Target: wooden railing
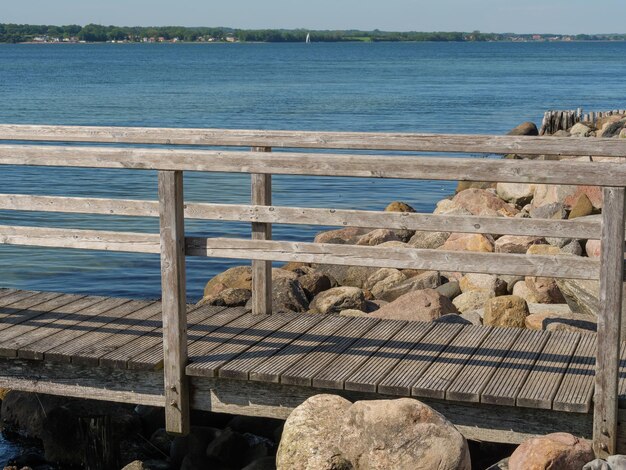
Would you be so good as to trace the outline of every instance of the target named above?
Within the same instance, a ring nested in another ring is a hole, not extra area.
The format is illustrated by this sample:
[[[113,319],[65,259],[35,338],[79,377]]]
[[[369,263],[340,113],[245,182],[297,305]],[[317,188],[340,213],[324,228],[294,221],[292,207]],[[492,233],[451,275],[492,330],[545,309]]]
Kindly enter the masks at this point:
[[[161,254],[163,301],[165,402],[168,431],[188,432],[189,394],[185,372],[187,357],[185,282],[185,255],[253,260],[253,314],[271,314],[271,261],[287,261],[586,279],[600,279],[600,310],[598,314],[598,346],[594,422],[594,444],[599,455],[613,453],[616,449],[618,377],[622,299],[626,165],[610,162],[553,161],[392,155],[335,154],[305,151],[270,152],[272,148],[323,149],[502,154],[550,155],[626,157],[626,141],[611,139],[584,139],[545,137],[310,132],[0,125],[0,141],[29,141],[0,144],[0,165],[20,165],[158,170],[159,201],[56,197],[0,194],[0,209],[160,217],[160,234],[6,226],[0,226],[0,243]],[[604,206],[602,221],[552,220],[496,217],[479,217],[271,206],[271,174],[506,182],[603,186]],[[296,224],[540,236],[602,240],[601,260],[573,256],[521,255],[273,241],[271,231],[272,224]],[[184,203],[183,172],[187,171],[251,173],[252,177],[252,205]],[[184,237],[184,218],[252,223],[252,240]],[[144,146],[96,146],[32,145],[35,141],[140,144]],[[175,145],[211,147],[251,147],[251,150],[183,149]],[[150,144],[168,145],[164,149]]]

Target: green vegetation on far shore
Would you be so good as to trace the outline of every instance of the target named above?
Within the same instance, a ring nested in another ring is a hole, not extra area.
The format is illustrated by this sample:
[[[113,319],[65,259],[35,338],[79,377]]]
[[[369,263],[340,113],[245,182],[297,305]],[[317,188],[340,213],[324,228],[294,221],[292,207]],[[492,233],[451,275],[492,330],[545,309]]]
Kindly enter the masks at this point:
[[[626,40],[626,34],[562,35],[548,34],[483,33],[478,31],[468,32],[409,32],[344,30],[266,29],[253,30],[222,27],[183,27],[175,26],[153,27],[132,27],[106,26],[91,24],[83,26],[77,25],[54,26],[50,25],[0,24],[0,42],[7,43],[38,42],[43,43],[77,42],[304,42],[308,33],[312,42],[334,42],[357,41],[369,42],[382,41],[398,42],[405,41],[436,41],[440,42],[489,41],[510,41],[515,42],[538,41],[579,41],[606,40],[621,41]]]

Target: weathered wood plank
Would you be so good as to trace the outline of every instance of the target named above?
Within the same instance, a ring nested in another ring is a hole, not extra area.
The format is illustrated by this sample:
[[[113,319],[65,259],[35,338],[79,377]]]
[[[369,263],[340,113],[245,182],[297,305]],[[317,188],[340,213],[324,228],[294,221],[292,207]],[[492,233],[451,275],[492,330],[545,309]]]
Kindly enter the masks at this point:
[[[620,186],[626,178],[626,169],[621,163],[605,162],[583,162],[458,158],[415,156],[393,156],[284,152],[262,153],[254,152],[175,149],[56,146],[0,145],[0,165],[50,166],[175,171],[223,172],[347,177],[477,181],[610,186]],[[617,146],[623,149],[626,143],[620,142]]]
[[[236,357],[265,338],[279,329],[286,324],[294,319],[292,315],[279,313],[267,317],[253,327],[247,329],[233,338],[229,341],[219,344],[210,344],[204,341],[198,341],[190,347],[190,363],[187,367],[186,371],[188,375],[195,376],[213,377],[217,376],[217,372],[221,366],[230,360]]]
[[[254,368],[249,373],[250,380],[279,383],[281,375],[286,370],[321,344],[326,344],[337,341],[341,336],[340,332],[337,336],[336,333],[348,324],[350,319],[346,317],[334,316],[329,316],[323,320],[277,353]]]
[[[105,300],[105,297],[88,297],[82,296],[69,295],[59,297],[38,306],[36,310],[31,311],[32,315],[25,316],[20,322],[9,328],[0,332],[0,355],[6,357],[15,357],[22,346],[33,343],[37,340],[55,333],[60,330],[47,328],[47,326],[69,314],[77,312],[85,308]]]
[[[312,386],[320,388],[329,388],[337,390],[344,389],[345,380],[349,378],[356,370],[382,347],[401,329],[408,323],[401,321],[392,321],[388,320],[379,323],[369,330],[357,341],[339,355],[319,373],[312,379]]]
[[[63,298],[64,294],[54,293],[47,293],[43,292],[32,295],[30,292],[25,292],[23,296],[16,295],[6,299],[9,301],[5,307],[0,308],[0,331],[8,329],[15,325],[27,320],[42,313],[37,307],[57,298]]]
[[[183,176],[182,171],[160,171],[158,175],[158,189],[160,208],[160,239],[163,333],[165,393],[166,403],[165,408],[166,428],[168,432],[187,436],[190,428],[189,389],[185,368],[187,364],[187,322],[185,246]]]
[[[493,253],[459,252],[426,249],[379,247],[298,242],[250,240],[225,238],[187,238],[187,254],[191,256],[202,256],[239,259],[249,259],[330,264],[419,269],[426,270],[457,271],[462,268],[463,272],[478,273],[492,273],[564,278],[598,279],[599,261],[587,258],[571,256],[558,256]]]
[[[444,399],[446,391],[489,333],[491,329],[487,327],[468,325],[457,335],[411,388],[411,396],[426,397]]]
[[[295,340],[307,332],[324,318],[320,315],[299,315],[279,330],[271,334],[255,345],[245,351],[238,356],[232,359],[220,368],[219,373],[220,377],[232,378],[248,380],[250,371],[254,369],[257,365],[276,354]]]
[[[331,132],[272,130],[251,130],[126,127],[62,126],[23,125],[6,124],[0,126],[0,140],[80,142],[107,143],[129,143],[175,145],[229,146],[254,147],[344,149],[486,153],[505,154],[512,153],[534,155],[571,155],[623,156],[626,152],[622,143],[613,139],[595,139],[598,143],[586,141],[577,142],[567,138],[551,137],[470,135],[454,134],[384,133],[356,132]]]
[[[431,330],[419,343],[415,345],[405,357],[378,385],[378,392],[384,394],[407,396],[411,396],[411,388],[418,380],[424,372],[454,338],[459,334],[463,327],[457,324],[441,324]]]
[[[550,220],[523,218],[442,215],[422,213],[402,213],[356,210],[227,204],[187,203],[185,207],[185,217],[194,219],[248,222],[252,223],[339,226],[451,232],[543,236],[588,239],[600,239],[601,222],[594,220]],[[158,201],[87,198],[71,198],[67,197],[0,194],[0,209],[30,211],[81,213],[132,216],[146,216],[155,217],[159,215]]]
[[[475,352],[450,386],[446,391],[446,399],[458,401],[480,402],[481,393],[507,354],[510,348],[521,332],[521,329],[511,328],[493,328],[486,339]]]
[[[595,358],[597,351],[596,334],[581,334],[581,339],[572,358],[560,387],[554,399],[552,409],[560,411],[587,413],[590,411],[594,387],[595,365]]]
[[[398,332],[371,357],[354,373],[350,377],[346,379],[344,386],[346,390],[350,390],[375,393],[379,382],[401,361],[406,357],[413,345],[419,343],[422,339],[435,325],[434,323],[410,322]]]
[[[252,313],[256,315],[261,314],[265,315],[272,313],[272,261],[252,260]],[[272,202],[272,178],[271,174],[251,174],[251,200],[252,204],[269,206]],[[252,240],[272,240],[272,226],[268,223],[252,222]],[[272,148],[264,147],[253,147],[252,150],[258,152],[270,152]]]
[[[481,403],[515,406],[517,396],[534,365],[550,335],[548,332],[533,330],[523,330],[504,359],[499,365],[481,395]]]
[[[281,379],[281,383],[293,385],[306,386],[312,386],[312,379],[329,364],[342,354],[377,324],[380,320],[373,318],[369,318],[357,317],[352,320],[349,327],[342,334],[341,338],[334,342],[320,345],[282,374]]]
[[[516,399],[517,406],[531,407],[541,409],[550,409],[554,398],[556,394],[570,363],[572,357],[580,339],[580,333],[565,331],[553,331],[541,354],[534,365]]]
[[[0,290],[0,305],[1,307],[2,298],[11,294],[13,294],[17,292],[17,289],[3,288],[1,289]]]
[[[603,204],[601,268],[597,336],[598,348],[596,362],[593,439],[595,455],[602,458],[616,453],[618,418],[618,390],[620,339],[622,324],[622,305],[624,249],[624,230],[626,203],[626,190],[622,188],[605,188],[603,192],[604,206]]]

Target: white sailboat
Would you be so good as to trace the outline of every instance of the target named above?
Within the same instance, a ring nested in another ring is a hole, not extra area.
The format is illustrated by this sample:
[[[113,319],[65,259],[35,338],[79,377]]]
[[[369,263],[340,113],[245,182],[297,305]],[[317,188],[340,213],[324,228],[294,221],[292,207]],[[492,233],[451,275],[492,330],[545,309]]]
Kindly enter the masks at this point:
[[[305,42],[308,44],[312,42],[311,41],[310,35],[311,34],[307,33],[306,40]]]

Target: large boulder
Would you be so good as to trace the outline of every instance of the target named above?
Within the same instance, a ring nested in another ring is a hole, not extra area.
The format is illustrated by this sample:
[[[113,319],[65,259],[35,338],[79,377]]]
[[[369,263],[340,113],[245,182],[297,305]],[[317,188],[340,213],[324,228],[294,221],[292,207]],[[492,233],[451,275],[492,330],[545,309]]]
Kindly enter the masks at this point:
[[[513,205],[504,201],[490,191],[478,189],[468,189],[457,194],[452,200],[453,203],[468,211],[473,215],[482,216],[503,216],[512,217],[519,212]]]
[[[526,317],[525,322],[526,328],[530,329],[551,331],[562,330],[584,332],[592,332],[597,330],[597,322],[595,318],[589,315],[570,313],[564,313],[560,311],[544,311],[540,313],[532,313]]]
[[[366,246],[374,246],[379,245],[386,242],[393,241],[401,241],[394,231],[387,229],[376,229],[361,236],[356,244]]]
[[[495,241],[495,253],[510,253],[525,254],[530,246],[545,243],[545,239],[541,237],[527,236],[522,236],[506,235],[499,238]]]
[[[245,289],[250,290],[252,282],[252,271],[250,266],[238,266],[229,269],[215,276],[210,280],[207,283],[204,290],[204,297],[211,297],[218,294],[222,291],[229,288],[236,289]]]
[[[470,290],[459,295],[453,299],[453,303],[460,313],[464,313],[477,310],[482,310],[485,304],[493,295],[493,293],[486,290]]]
[[[592,129],[584,124],[580,122],[579,122],[575,124],[574,125],[569,131],[572,137],[589,137],[592,131]]]
[[[509,460],[509,470],[565,470],[580,469],[588,462],[594,459],[594,453],[590,442],[578,438],[568,433],[555,433],[526,440],[514,451]]]
[[[197,305],[203,305],[224,306],[231,307],[244,306],[252,296],[251,290],[238,288],[227,288],[214,295],[208,297],[204,297]]]
[[[525,283],[531,293],[538,303],[555,304],[564,303],[565,300],[554,278],[529,276],[525,278]]]
[[[572,204],[570,212],[568,216],[569,219],[573,219],[587,216],[592,214],[594,209],[592,204],[587,195],[583,193],[584,194],[580,194]]]
[[[407,204],[403,202],[399,201],[393,201],[385,208],[385,212],[393,212],[414,213],[416,212],[414,208]],[[394,230],[395,233],[399,240],[406,242],[413,236],[415,232],[411,230]]]
[[[361,236],[368,232],[368,229],[356,227],[345,227],[347,228],[321,232],[315,236],[314,241],[316,243],[345,244],[355,244]]]
[[[301,276],[297,279],[306,294],[308,299],[311,300],[318,294],[335,286],[336,282],[327,275],[316,271],[313,271],[309,273]]]
[[[433,289],[438,287],[441,283],[441,278],[439,272],[435,271],[427,271],[404,280],[393,285],[388,286],[383,290],[377,293],[372,290],[372,294],[377,298],[388,302],[392,302],[404,294],[414,291],[426,289]]]
[[[346,468],[377,470],[471,470],[471,463],[468,445],[463,436],[446,418],[426,405],[414,399],[403,398],[395,400],[358,401],[347,409],[339,438],[339,450],[344,459],[351,464]]]
[[[525,318],[530,314],[525,300],[519,297],[511,295],[495,297],[488,300],[485,305],[483,321],[485,325],[501,327],[512,327],[525,328]]]
[[[370,276],[380,268],[357,266],[336,265],[316,264],[314,266],[315,270],[328,276],[342,286],[349,286],[353,287],[364,288]]]
[[[456,251],[492,252],[494,251],[494,243],[493,239],[490,235],[478,234],[454,233],[449,236],[449,237],[445,243],[439,248],[443,250]]]
[[[557,219],[555,220],[565,219],[567,216],[567,212],[565,207],[563,203],[559,202],[552,203],[547,203],[543,205],[536,207],[531,207],[529,212],[530,218],[551,219]]]
[[[515,183],[497,183],[496,190],[497,195],[503,200],[518,206],[523,206],[531,202],[534,196],[535,186],[534,184]]]
[[[460,288],[463,293],[473,291],[480,291],[489,292],[492,296],[505,295],[507,292],[507,283],[496,275],[472,273],[468,273],[461,278],[459,282]]]
[[[342,431],[343,417],[351,405],[350,401],[335,395],[316,395],[306,400],[291,413],[285,424],[276,458],[276,466],[278,470],[336,470],[349,467],[341,467],[342,459],[337,446]]]
[[[279,278],[272,281],[272,308],[274,313],[283,312],[305,312],[309,306],[309,302],[305,292],[298,281],[286,278]]]
[[[457,309],[450,300],[433,289],[422,289],[424,290],[413,291],[403,295],[370,314],[370,316],[385,319],[389,319],[415,321],[431,321],[449,313],[458,313]]]
[[[456,202],[450,199],[444,199],[437,202],[435,210],[434,208],[433,214],[438,215],[472,215],[470,211],[466,209]],[[464,190],[459,192],[466,191]]]
[[[434,232],[416,231],[407,244],[415,248],[422,249],[435,249],[441,247],[446,241],[449,238],[450,234],[449,232]]]
[[[388,289],[406,280],[407,276],[398,269],[390,268],[381,268],[370,276],[367,281],[365,288],[370,291],[375,298],[382,298],[382,294]]]
[[[536,136],[540,134],[535,123],[531,122],[523,122],[508,132],[507,135],[518,136]]]
[[[591,280],[561,279],[557,279],[556,283],[565,300],[573,312],[596,316],[599,311],[599,281]]]
[[[366,301],[363,290],[355,287],[344,286],[332,288],[317,295],[310,304],[310,311],[314,313],[320,313],[325,314],[342,312],[342,310],[353,309],[365,311],[366,307]]]

